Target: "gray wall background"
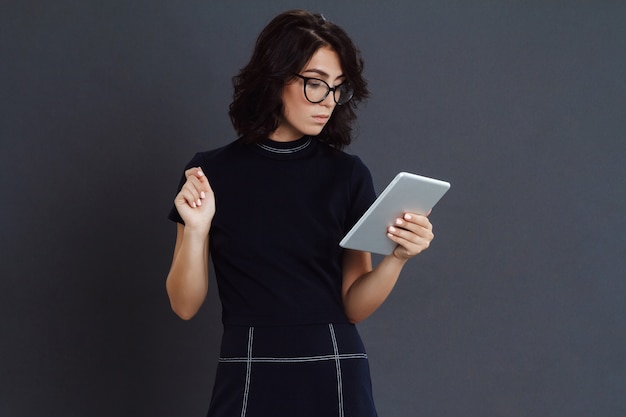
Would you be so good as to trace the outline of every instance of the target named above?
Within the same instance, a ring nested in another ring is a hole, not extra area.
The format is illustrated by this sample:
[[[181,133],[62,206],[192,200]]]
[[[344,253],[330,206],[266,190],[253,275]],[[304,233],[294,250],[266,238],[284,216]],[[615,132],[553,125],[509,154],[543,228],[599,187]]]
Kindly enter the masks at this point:
[[[448,180],[454,185],[431,216],[437,236],[430,250],[409,264],[389,300],[375,315],[359,326],[369,351],[380,416],[626,416],[626,240],[625,134],[626,124],[626,6],[620,1],[395,1],[131,1],[61,0],[53,1],[0,1],[0,317],[0,416],[203,416],[208,406],[220,335],[219,306],[214,291],[196,319],[183,323],[170,312],[164,286],[174,240],[174,226],[166,218],[182,167],[195,151],[221,146],[235,138],[227,116],[231,77],[248,60],[257,33],[277,12],[298,7],[319,11],[345,28],[362,48],[373,97],[360,111],[359,138],[348,151],[359,154],[372,170],[378,191],[401,169]]]

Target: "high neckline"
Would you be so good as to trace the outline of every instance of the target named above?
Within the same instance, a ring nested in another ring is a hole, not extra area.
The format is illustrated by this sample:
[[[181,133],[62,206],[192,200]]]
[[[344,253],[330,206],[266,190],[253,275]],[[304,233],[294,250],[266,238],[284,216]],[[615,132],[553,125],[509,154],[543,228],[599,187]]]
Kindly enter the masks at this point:
[[[307,151],[311,149],[315,139],[310,136],[304,136],[293,141],[281,142],[272,140],[268,138],[263,140],[254,146],[263,154],[274,158],[285,159],[299,158],[309,153]]]
[[[310,136],[304,136],[299,139],[293,141],[289,141],[283,142],[273,140],[268,138],[257,144],[258,146],[267,151],[280,154],[293,153],[300,151],[304,149],[309,146],[312,140]]]

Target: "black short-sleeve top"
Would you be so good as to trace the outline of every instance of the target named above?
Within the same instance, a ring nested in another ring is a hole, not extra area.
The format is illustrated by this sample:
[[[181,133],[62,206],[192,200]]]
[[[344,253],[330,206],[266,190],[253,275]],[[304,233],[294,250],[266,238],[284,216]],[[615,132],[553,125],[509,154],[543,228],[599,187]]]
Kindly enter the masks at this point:
[[[284,143],[267,140],[258,144],[247,144],[237,140],[219,149],[197,153],[184,169],[201,166],[214,192],[217,209],[209,233],[209,245],[222,305],[223,324],[251,326],[327,323],[347,323],[341,297],[342,272],[341,259],[343,250],[337,243],[376,198],[370,172],[358,157],[340,151],[313,138],[306,136],[293,142]],[[168,216],[172,221],[184,223],[174,207]],[[183,176],[179,189],[185,181]]]

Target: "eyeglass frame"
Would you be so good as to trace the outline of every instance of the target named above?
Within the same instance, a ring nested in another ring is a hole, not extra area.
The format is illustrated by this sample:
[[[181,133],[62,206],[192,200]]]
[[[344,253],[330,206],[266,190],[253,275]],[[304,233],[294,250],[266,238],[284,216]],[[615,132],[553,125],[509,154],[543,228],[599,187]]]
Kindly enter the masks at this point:
[[[335,91],[336,91],[345,84],[349,88],[349,82],[345,81],[335,87],[331,87],[327,82],[318,78],[312,77],[306,77],[300,74],[294,73],[293,75],[300,78],[304,81],[303,86],[303,92],[306,100],[313,104],[318,104],[324,101],[332,91],[332,97],[334,102],[338,105],[342,105],[346,104],[353,98],[354,92],[352,89],[348,89],[349,94],[349,98],[345,102],[339,103],[335,97]],[[309,80],[313,80],[318,81],[322,83],[327,86],[327,91],[325,95],[320,100],[316,101],[311,100],[307,95],[306,90],[306,85]]]

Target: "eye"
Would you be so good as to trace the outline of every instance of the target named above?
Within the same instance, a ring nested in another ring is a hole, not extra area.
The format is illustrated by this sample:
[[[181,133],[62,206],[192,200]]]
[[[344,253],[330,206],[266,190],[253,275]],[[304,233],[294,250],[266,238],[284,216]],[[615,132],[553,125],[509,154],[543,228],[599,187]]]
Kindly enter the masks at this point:
[[[325,87],[325,83],[321,80],[315,79],[309,79],[307,83],[308,87],[313,88],[321,88]]]

